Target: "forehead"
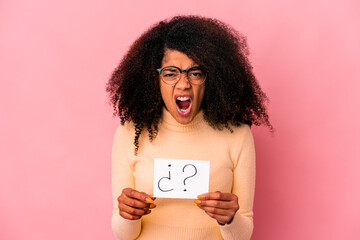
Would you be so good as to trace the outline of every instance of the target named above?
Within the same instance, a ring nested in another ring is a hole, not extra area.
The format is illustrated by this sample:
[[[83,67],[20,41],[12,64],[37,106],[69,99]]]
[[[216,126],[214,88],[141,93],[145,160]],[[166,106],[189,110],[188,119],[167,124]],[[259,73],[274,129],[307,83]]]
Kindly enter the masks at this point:
[[[170,49],[166,49],[162,61],[162,67],[167,66],[177,66],[181,68],[186,68],[191,67],[197,65],[194,61],[185,54],[177,50]]]

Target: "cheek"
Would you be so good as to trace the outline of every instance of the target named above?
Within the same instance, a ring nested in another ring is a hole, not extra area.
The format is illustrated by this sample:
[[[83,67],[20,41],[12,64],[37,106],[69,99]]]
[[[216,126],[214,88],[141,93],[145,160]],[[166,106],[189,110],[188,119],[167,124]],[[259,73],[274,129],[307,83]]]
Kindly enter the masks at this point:
[[[161,97],[163,100],[164,102],[164,97],[166,94],[165,95],[165,90],[163,84],[161,82],[161,80],[159,85]]]
[[[161,97],[163,101],[166,104],[164,105],[169,105],[172,98],[171,92],[171,88],[170,88],[167,86],[162,85],[164,84],[160,84],[160,89]]]
[[[201,87],[199,91],[199,97],[200,105],[203,100],[205,93],[205,85]]]

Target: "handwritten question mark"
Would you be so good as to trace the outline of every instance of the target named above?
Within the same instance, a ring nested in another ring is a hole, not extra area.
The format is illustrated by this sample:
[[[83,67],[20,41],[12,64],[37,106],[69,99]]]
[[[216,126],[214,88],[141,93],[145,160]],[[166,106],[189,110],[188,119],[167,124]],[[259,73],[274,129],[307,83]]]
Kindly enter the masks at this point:
[[[185,168],[188,166],[192,166],[194,168],[195,172],[194,174],[189,176],[184,179],[183,184],[186,185],[186,180],[190,178],[195,176],[197,173],[197,168],[192,164],[187,164],[183,167],[182,171],[185,172]],[[187,191],[185,188],[184,191]]]
[[[167,177],[163,177],[159,179],[158,183],[158,187],[160,191],[164,192],[168,192],[174,190],[173,188],[169,189],[165,190],[167,189],[162,189],[160,185],[162,184],[160,182],[165,179],[171,180],[171,174],[169,170],[168,174],[169,172],[169,176]],[[169,164],[168,167],[171,167],[171,164]]]

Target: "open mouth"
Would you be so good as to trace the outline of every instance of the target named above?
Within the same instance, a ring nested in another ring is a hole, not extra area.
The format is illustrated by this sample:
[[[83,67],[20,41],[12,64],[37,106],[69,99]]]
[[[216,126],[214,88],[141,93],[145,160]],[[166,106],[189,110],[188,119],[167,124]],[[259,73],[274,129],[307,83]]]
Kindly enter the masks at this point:
[[[186,115],[190,112],[192,104],[192,101],[190,97],[186,96],[179,96],[177,97],[176,98],[176,103],[178,112],[182,115]]]

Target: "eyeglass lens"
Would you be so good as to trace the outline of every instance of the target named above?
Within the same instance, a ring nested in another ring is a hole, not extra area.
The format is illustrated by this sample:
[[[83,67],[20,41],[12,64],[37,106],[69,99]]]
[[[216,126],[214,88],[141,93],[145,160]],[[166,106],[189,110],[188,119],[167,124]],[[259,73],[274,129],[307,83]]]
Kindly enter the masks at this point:
[[[174,67],[167,67],[162,69],[161,74],[160,74],[164,81],[171,83],[179,80],[181,74],[179,69]],[[185,70],[187,74],[187,77],[189,81],[195,84],[200,83],[205,79],[205,75],[203,71],[198,67],[192,67],[186,70]]]

